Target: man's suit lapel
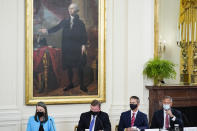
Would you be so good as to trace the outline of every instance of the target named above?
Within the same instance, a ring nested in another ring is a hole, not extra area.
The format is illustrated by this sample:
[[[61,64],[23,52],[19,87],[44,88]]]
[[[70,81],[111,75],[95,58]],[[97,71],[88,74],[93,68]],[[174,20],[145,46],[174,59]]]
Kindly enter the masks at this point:
[[[96,117],[95,125],[94,130],[95,131],[97,131],[100,125],[99,122],[98,117]]]
[[[95,130],[96,131],[102,128],[103,128],[104,124],[103,126],[102,124],[101,116],[102,117],[101,111],[96,118],[95,125],[94,131]]]
[[[88,114],[88,115],[86,119],[87,125],[89,130],[89,128],[91,120],[91,115],[89,111]]]
[[[171,108],[171,110],[172,114],[176,114],[176,113],[175,109]]]
[[[68,18],[64,20],[64,24],[63,27],[69,29],[70,29],[70,19],[71,19],[69,15],[69,18]]]
[[[138,112],[135,119],[134,126],[138,123],[139,123],[140,117],[141,117],[141,113],[138,109]]]
[[[164,113],[163,108],[160,112],[161,114],[160,115],[162,119],[160,119],[161,121],[162,128],[164,125]]]
[[[173,127],[174,125],[172,124],[174,124],[171,118],[170,120],[170,126]],[[175,116],[176,112],[175,110],[171,108],[172,115],[173,113]]]
[[[129,123],[127,123],[130,128],[131,124],[131,110],[130,110],[127,115],[128,117],[127,118],[127,122]]]

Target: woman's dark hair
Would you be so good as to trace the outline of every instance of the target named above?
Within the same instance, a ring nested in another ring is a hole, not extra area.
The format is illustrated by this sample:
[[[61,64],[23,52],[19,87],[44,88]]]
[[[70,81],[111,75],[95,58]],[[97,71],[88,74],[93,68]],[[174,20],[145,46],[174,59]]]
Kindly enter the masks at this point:
[[[36,106],[37,109],[37,105],[38,106],[43,107],[45,109],[44,118],[44,122],[43,120],[44,124],[48,119],[48,115],[47,108],[44,102],[38,102]],[[37,110],[36,110],[34,118],[38,123],[38,117]]]

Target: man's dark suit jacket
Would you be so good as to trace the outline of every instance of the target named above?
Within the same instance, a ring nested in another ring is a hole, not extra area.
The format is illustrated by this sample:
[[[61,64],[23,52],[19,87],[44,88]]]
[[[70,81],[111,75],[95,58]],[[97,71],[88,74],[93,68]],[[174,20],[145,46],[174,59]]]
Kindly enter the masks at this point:
[[[156,111],[153,116],[151,124],[151,127],[149,128],[163,128],[164,120],[164,110],[162,109],[163,110]],[[183,125],[182,115],[180,111],[173,109],[171,109],[172,113],[176,118],[174,122],[171,117],[170,120],[170,127],[173,128],[174,128],[174,124],[179,124],[179,125],[182,129]]]
[[[124,131],[124,127],[125,128],[131,127],[131,110],[125,112],[124,111],[121,115],[118,127],[118,131]],[[143,130],[149,128],[148,122],[147,115],[139,111],[138,112],[135,119],[134,126],[135,126],[140,129]]]
[[[96,119],[94,131],[101,130],[107,131],[111,131],[111,125],[108,114],[104,112],[101,111],[97,116]],[[77,131],[85,131],[85,129],[89,129],[89,127],[91,119],[91,115],[90,111],[88,112],[86,112],[81,114],[77,129]]]
[[[80,21],[78,14],[77,16],[76,14],[73,20],[73,26],[71,30],[70,25],[70,17],[64,19],[57,25],[49,29],[48,32],[50,34],[59,31],[61,28],[62,30],[62,63],[63,69],[67,69],[67,67],[79,67],[77,66],[83,63],[80,63],[83,58],[81,54],[81,51],[82,45],[86,45],[87,43],[87,34],[86,29],[84,24],[81,19]]]

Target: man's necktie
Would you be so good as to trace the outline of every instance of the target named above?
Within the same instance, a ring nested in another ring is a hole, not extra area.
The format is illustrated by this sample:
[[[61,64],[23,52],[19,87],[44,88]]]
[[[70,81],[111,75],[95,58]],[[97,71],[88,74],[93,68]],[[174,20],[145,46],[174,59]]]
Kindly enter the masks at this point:
[[[93,116],[93,118],[90,123],[89,130],[89,131],[93,131],[93,128],[95,120],[95,116]]]
[[[135,119],[135,113],[133,113],[131,120],[131,127],[133,127]]]
[[[166,114],[165,123],[165,128],[168,129],[169,127],[169,116],[170,115]]]

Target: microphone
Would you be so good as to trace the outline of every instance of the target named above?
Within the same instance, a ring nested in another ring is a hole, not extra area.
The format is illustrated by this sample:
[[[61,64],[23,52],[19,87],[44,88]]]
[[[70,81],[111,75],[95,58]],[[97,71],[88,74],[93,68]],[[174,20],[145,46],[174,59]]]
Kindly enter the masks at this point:
[[[50,117],[50,121],[52,122],[50,122],[52,125],[53,131],[55,131],[55,130],[52,119]]]

